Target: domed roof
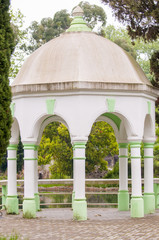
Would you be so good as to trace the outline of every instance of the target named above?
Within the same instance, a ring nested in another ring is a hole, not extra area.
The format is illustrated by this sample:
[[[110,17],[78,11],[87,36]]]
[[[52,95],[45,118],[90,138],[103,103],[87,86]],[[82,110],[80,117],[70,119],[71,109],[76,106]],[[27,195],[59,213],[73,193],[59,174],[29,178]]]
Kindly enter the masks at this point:
[[[69,31],[45,44],[30,55],[23,65],[12,85],[12,89],[16,87],[24,91],[28,91],[27,86],[34,86],[34,90],[36,85],[50,85],[55,83],[60,84],[75,83],[81,83],[85,82],[89,83],[126,84],[134,84],[151,85],[150,81],[146,77],[141,68],[131,56],[116,44],[92,32],[87,29],[83,31]],[[70,29],[74,28],[74,24]]]

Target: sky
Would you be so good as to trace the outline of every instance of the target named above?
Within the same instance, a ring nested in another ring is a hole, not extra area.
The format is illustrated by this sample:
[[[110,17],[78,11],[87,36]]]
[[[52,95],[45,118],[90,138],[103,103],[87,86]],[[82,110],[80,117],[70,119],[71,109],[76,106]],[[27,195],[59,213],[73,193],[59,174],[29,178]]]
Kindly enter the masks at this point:
[[[27,27],[31,24],[32,21],[36,21],[40,22],[41,18],[53,17],[56,12],[61,10],[63,9],[67,9],[70,14],[71,10],[82,0],[11,0],[11,5],[14,11],[18,9],[20,9],[20,10],[25,17],[25,21],[24,26]],[[112,13],[110,8],[101,3],[101,0],[85,0],[91,4],[95,4],[102,7],[105,11],[107,15],[107,23],[109,24],[113,24],[117,26],[119,26],[120,25],[116,19],[115,21],[115,17],[112,16]]]

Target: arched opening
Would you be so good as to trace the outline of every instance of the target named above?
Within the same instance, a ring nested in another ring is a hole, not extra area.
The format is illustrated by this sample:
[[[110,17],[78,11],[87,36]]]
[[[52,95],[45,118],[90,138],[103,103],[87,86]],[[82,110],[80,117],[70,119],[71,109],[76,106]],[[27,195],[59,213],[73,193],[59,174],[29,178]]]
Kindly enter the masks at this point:
[[[56,121],[52,122],[51,122],[44,128],[38,150],[38,164],[40,168],[39,177],[42,178],[53,178],[55,179],[72,178],[73,174],[73,163],[72,165],[73,157],[73,153],[71,141],[69,132],[67,128],[63,123]]]

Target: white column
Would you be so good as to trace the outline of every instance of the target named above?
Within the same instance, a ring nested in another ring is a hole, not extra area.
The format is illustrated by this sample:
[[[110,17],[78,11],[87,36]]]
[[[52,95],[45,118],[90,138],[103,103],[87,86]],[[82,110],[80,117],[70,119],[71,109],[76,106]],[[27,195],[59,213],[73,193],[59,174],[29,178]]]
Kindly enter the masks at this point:
[[[141,156],[140,152],[141,144],[140,142],[132,142],[130,143],[131,151],[131,172],[132,184],[131,209],[131,216],[134,217],[143,217],[144,215],[144,207],[142,193],[141,174]]]
[[[128,148],[127,150],[128,144],[126,143],[119,143],[119,185],[118,202],[118,210],[121,211],[128,211],[129,209],[129,201],[128,184]]]
[[[34,197],[35,189],[35,161],[37,160],[35,157],[35,149],[36,145],[32,144],[23,144],[24,146],[24,193],[23,212],[23,216],[26,217],[36,217],[36,212],[35,195]]]
[[[11,196],[17,196],[17,145],[10,145],[8,148],[8,166],[7,171],[8,169],[8,195]]]
[[[34,175],[35,177],[34,184],[35,182],[34,189],[34,193],[38,193],[38,147],[39,146],[35,147],[35,162],[34,160],[35,165],[34,169],[35,171]]]
[[[128,144],[120,143],[119,146],[119,191],[122,190],[128,190],[128,158],[127,160],[128,156],[128,152],[127,148]]]
[[[144,210],[145,214],[154,213],[155,211],[155,198],[154,193],[153,176],[153,148],[154,144],[153,143],[149,143],[145,142],[144,145]]]
[[[82,142],[80,141],[78,142],[74,142],[73,145],[74,152],[73,155],[74,166],[73,168],[74,172],[73,177],[74,175],[74,191],[75,193],[73,207],[73,215],[74,219],[81,220],[86,220],[87,218],[87,205],[85,195],[85,154],[86,142]]]
[[[18,214],[19,210],[18,211],[18,206],[17,189],[17,144],[10,144],[8,148],[7,147],[8,153],[8,169],[7,167],[8,173],[8,193],[6,201],[6,205],[7,213],[14,214]]]
[[[35,166],[34,167],[35,172],[34,175],[35,179],[34,180],[34,194],[36,206],[36,210],[39,211],[40,209],[40,200],[38,190],[38,146],[35,146],[35,158],[34,162]]]

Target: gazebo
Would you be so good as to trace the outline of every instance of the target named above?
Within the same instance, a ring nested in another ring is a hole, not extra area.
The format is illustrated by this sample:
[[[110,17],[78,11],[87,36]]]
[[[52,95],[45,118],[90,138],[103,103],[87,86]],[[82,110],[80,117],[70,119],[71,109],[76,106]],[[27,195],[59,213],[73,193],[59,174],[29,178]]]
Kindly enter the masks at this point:
[[[73,172],[74,179],[73,190],[73,218],[81,220],[87,220],[87,203],[85,195],[85,148],[93,123],[99,121],[104,121],[108,123],[113,127],[119,147],[119,183],[118,206],[119,211],[125,211],[129,210],[128,176],[128,144],[130,144],[131,154],[131,172],[132,184],[131,207],[131,217],[142,217],[146,214],[155,212],[155,203],[153,185],[153,146],[155,139],[155,101],[158,95],[158,91],[151,84],[144,74],[142,70],[133,58],[121,48],[114,43],[92,32],[85,23],[82,16],[83,12],[80,7],[76,7],[73,12],[74,18],[69,29],[63,34],[45,44],[30,55],[23,65],[12,85],[12,101],[11,108],[14,121],[12,125],[10,144],[8,147],[8,192],[6,206],[8,213],[18,213],[18,200],[17,195],[16,172],[17,159],[16,154],[20,134],[24,149],[24,189],[23,214],[35,217],[39,206],[37,160],[38,147],[44,129],[50,122],[61,122],[68,128],[72,142],[74,167]],[[141,156],[140,151],[141,143],[144,143],[144,195],[142,195],[141,174]]]

